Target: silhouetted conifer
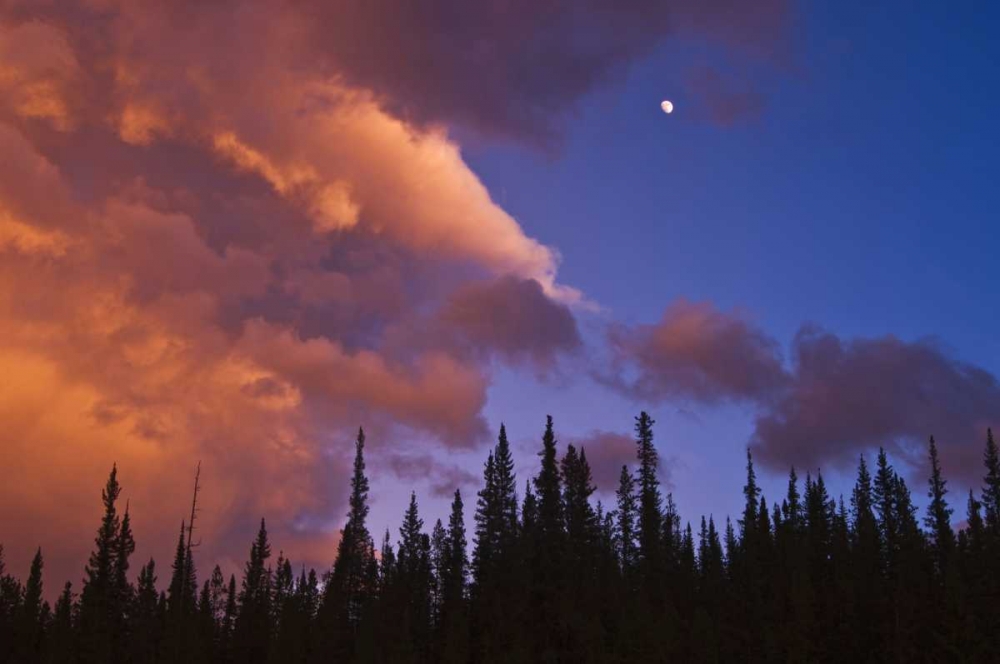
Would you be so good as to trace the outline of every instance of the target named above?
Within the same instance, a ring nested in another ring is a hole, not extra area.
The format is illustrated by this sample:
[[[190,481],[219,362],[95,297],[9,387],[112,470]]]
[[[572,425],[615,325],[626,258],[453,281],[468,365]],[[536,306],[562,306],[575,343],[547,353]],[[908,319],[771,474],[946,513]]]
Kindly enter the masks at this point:
[[[271,550],[264,519],[262,519],[257,536],[251,546],[249,559],[245,566],[242,584],[238,601],[238,610],[234,627],[233,648],[235,657],[238,662],[251,663],[261,663],[267,661],[271,636],[271,608],[272,574],[270,568],[265,565],[271,554]]]
[[[125,609],[118,591],[116,570],[118,550],[118,541],[121,525],[116,505],[121,489],[117,479],[117,467],[113,466],[102,494],[104,513],[95,541],[95,546],[87,563],[80,603],[79,634],[79,659],[82,664],[87,663],[102,664],[119,661],[122,657],[119,628],[122,624]]]
[[[935,440],[932,435],[929,444],[929,457],[931,465],[931,474],[928,493],[930,500],[925,523],[931,532],[933,544],[936,569],[939,576],[943,577],[948,570],[950,557],[955,546],[955,536],[951,524],[951,517],[953,510],[949,507],[945,496],[948,492],[946,480],[942,476]]]
[[[104,512],[78,605],[67,583],[52,612],[43,599],[41,550],[36,555],[24,584],[7,572],[0,546],[0,662],[216,663],[303,664],[334,662],[446,663],[691,661],[696,662],[993,661],[1000,632],[1000,614],[994,609],[999,585],[994,478],[1000,476],[992,434],[988,432],[982,504],[970,490],[965,525],[955,537],[936,442],[930,438],[926,518],[918,519],[908,485],[881,450],[873,478],[862,456],[848,505],[829,497],[822,473],[807,474],[801,495],[793,468],[781,505],[766,502],[749,455],[738,531],[727,517],[723,540],[712,516],[684,526],[671,494],[660,496],[651,418],[643,412],[636,420],[637,473],[621,468],[615,511],[606,512],[595,494],[586,452],[570,444],[559,461],[551,417],[546,420],[538,475],[527,481],[519,518],[510,445],[504,427],[484,466],[484,485],[478,495],[473,565],[469,564],[461,493],[456,489],[448,523],[437,520],[428,536],[413,493],[394,548],[388,530],[378,558],[366,526],[368,491],[361,431],[356,444],[349,513],[332,571],[321,583],[314,570],[294,572],[283,552],[269,568],[271,545],[263,519],[243,572],[242,590],[216,566],[197,594],[190,528],[182,523],[167,591],[158,593],[154,561],[141,567],[134,588],[129,579],[129,560],[135,548],[128,508],[119,520],[117,472],[114,468],[103,491]]]
[[[320,611],[321,627],[317,630],[320,641],[316,649],[316,653],[329,652],[342,659],[349,659],[353,654],[355,636],[362,617],[362,612],[377,591],[377,564],[374,554],[374,544],[367,527],[369,482],[365,474],[364,450],[365,438],[363,429],[359,429],[355,445],[355,453],[347,522],[342,530],[336,558],[325,589]]]
[[[627,466],[623,464],[616,493],[617,511],[617,524],[615,536],[615,543],[618,561],[623,574],[627,581],[632,577],[638,558],[638,553],[636,545],[636,505],[635,482]]]

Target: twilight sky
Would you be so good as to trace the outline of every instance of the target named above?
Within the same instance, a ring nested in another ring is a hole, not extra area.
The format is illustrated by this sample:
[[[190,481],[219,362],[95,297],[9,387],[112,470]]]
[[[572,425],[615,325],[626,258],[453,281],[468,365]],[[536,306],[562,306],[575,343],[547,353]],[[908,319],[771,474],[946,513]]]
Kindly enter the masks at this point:
[[[631,418],[642,408],[654,414],[666,481],[686,518],[738,511],[744,448],[753,447],[768,499],[779,499],[788,465],[825,471],[839,492],[860,455],[885,444],[922,494],[922,445],[935,434],[956,498],[977,479],[986,426],[1000,424],[1000,310],[996,305],[998,95],[985,83],[1000,54],[983,8],[904,3],[711,0],[429,2],[287,0],[207,3],[159,0],[0,1],[0,465],[0,533],[11,570],[22,571],[39,543],[53,578],[78,580],[99,514],[99,488],[115,461],[136,523],[139,556],[167,559],[189,496],[194,465],[204,465],[200,564],[241,562],[260,515],[292,561],[328,567],[346,504],[347,469],[356,426],[367,428],[373,492],[372,530],[396,529],[411,488],[430,517],[443,515],[444,497],[460,485],[470,506],[483,459],[502,419],[518,447],[522,482],[530,474],[546,413],[554,415],[560,440],[585,445],[599,487],[609,490],[621,464],[632,461]],[[663,97],[676,103],[670,117],[658,110]]]

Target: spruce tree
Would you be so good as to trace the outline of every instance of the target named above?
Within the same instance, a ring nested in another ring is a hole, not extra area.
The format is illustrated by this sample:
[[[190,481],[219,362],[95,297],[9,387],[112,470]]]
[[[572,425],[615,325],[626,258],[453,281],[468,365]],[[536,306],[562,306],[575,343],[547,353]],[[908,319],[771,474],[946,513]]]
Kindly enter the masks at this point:
[[[95,547],[90,555],[86,568],[80,603],[80,628],[79,659],[82,664],[102,664],[119,660],[121,656],[118,630],[125,608],[121,603],[116,582],[117,547],[121,524],[116,505],[122,489],[117,480],[117,466],[113,467],[102,493],[104,513],[95,541]]]
[[[851,496],[851,581],[857,605],[854,629],[860,652],[878,652],[883,643],[883,627],[880,623],[881,605],[884,600],[884,585],[882,581],[881,547],[879,529],[875,514],[872,481],[864,455],[859,458],[857,477]]]
[[[1000,539],[1000,454],[991,429],[988,429],[986,445],[984,453],[984,464],[986,471],[982,493],[982,503],[985,509],[985,524],[987,533],[994,539]]]
[[[616,493],[617,509],[617,523],[615,540],[618,562],[623,574],[628,578],[635,568],[637,560],[636,535],[636,505],[635,482],[627,466],[623,464]]]
[[[48,627],[46,635],[44,661],[48,664],[56,664],[73,661],[77,652],[74,624],[75,605],[71,582],[67,581],[56,603],[51,623]]]
[[[431,550],[431,565],[433,577],[430,591],[431,595],[431,621],[435,628],[440,627],[443,598],[444,577],[448,552],[447,533],[441,520],[437,519],[433,528],[430,540]]]
[[[955,537],[951,525],[951,517],[953,510],[949,507],[945,496],[949,492],[946,487],[947,481],[943,478],[934,437],[929,440],[929,455],[931,467],[928,495],[930,499],[925,519],[925,523],[931,532],[936,567],[938,575],[943,576],[946,572],[951,554],[955,546]]]
[[[895,493],[895,472],[889,463],[884,449],[880,448],[877,463],[877,469],[873,485],[873,501],[879,529],[882,561],[882,566],[888,576],[892,576],[899,541],[896,507],[894,503]]]
[[[647,583],[658,585],[657,575],[659,571],[661,539],[661,513],[662,499],[659,488],[658,469],[659,460],[657,451],[653,443],[653,430],[654,420],[644,411],[636,419],[635,425],[638,463],[639,506],[638,523],[639,559]],[[656,592],[653,587],[649,587],[650,592]]]
[[[475,515],[475,543],[473,553],[473,565],[474,579],[478,587],[483,585],[498,554],[497,533],[497,494],[496,469],[494,455],[491,450],[484,465],[483,480],[483,487],[477,494],[477,505]]]
[[[272,574],[270,568],[265,565],[271,553],[265,522],[262,518],[257,536],[251,546],[249,559],[245,566],[234,630],[234,652],[238,661],[251,664],[267,662],[268,657],[271,632],[270,626],[272,613],[271,608]]]
[[[355,445],[355,454],[347,521],[342,531],[335,562],[324,592],[320,619],[323,624],[318,631],[321,641],[318,647],[320,651],[336,657],[349,658],[353,655],[354,640],[363,610],[377,590],[377,565],[374,555],[374,544],[367,527],[369,482],[365,474],[364,450],[365,438],[363,429],[359,429]]]
[[[541,458],[541,469],[533,481],[537,493],[538,515],[538,530],[540,539],[554,546],[562,537],[564,526],[561,481],[552,416],[547,416],[546,426],[542,439],[542,449],[539,454]]]
[[[24,588],[23,595],[16,617],[16,641],[14,645],[15,656],[13,661],[27,664],[40,662],[42,655],[45,618],[43,611],[43,593],[42,571],[44,563],[40,547],[32,560],[29,576]]]
[[[457,664],[467,662],[469,654],[468,627],[465,602],[468,564],[466,531],[464,521],[464,507],[460,490],[456,489],[451,507],[447,533],[447,546],[442,583],[442,632],[440,641],[443,645],[439,649],[441,661],[450,664]]]
[[[130,612],[131,635],[129,651],[129,661],[139,663],[159,662],[161,644],[163,636],[163,624],[158,605],[159,596],[156,586],[157,579],[155,569],[155,561],[151,558],[140,570],[136,590],[133,596]]]
[[[583,556],[593,546],[597,530],[596,515],[589,501],[590,497],[596,489],[592,483],[591,471],[583,449],[578,453],[573,445],[569,445],[561,464],[562,474],[565,479],[563,500],[565,507],[566,531],[570,556]]]
[[[498,506],[498,541],[503,552],[510,548],[517,533],[518,522],[517,520],[518,504],[516,488],[516,476],[514,472],[514,463],[506,432],[505,427],[502,423],[495,451],[496,479],[496,487]]]
[[[167,594],[165,647],[164,652],[169,661],[183,662],[195,658],[198,651],[197,616],[197,583],[186,540],[186,525],[182,520],[172,567],[172,572]]]

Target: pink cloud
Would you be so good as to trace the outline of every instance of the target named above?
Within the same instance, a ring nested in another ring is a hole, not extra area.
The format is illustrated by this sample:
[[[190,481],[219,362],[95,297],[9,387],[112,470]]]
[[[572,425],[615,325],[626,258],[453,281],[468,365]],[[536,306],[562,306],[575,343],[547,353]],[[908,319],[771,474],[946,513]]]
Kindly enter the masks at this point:
[[[741,316],[721,312],[709,303],[695,303],[679,300],[668,307],[659,323],[634,327],[616,326],[612,328],[609,337],[620,372],[611,381],[621,389],[642,399],[689,399],[710,403],[728,400],[766,400],[787,382],[777,342]]]

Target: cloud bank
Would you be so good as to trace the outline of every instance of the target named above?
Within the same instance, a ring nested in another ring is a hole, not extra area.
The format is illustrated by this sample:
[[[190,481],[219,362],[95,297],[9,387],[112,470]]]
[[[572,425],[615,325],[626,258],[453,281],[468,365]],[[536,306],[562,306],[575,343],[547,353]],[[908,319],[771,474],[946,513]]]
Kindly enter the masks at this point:
[[[917,465],[924,463],[926,437],[934,434],[941,447],[946,470],[965,482],[977,482],[981,471],[981,451],[986,429],[1000,422],[1000,382],[988,371],[956,359],[933,340],[904,341],[893,336],[844,339],[813,325],[804,325],[793,340],[789,365],[782,361],[777,340],[739,314],[723,312],[708,303],[693,303],[681,300],[668,307],[660,321],[654,325],[612,326],[608,336],[616,358],[616,372],[603,380],[634,399],[656,402],[675,400],[712,404],[726,401],[749,404],[757,411],[751,442],[756,459],[774,469],[785,470],[791,463],[803,469],[831,464],[845,469],[855,466],[859,454],[881,445]]]
[[[538,241],[492,200],[452,138],[453,127],[542,146],[558,141],[561,123],[586,93],[617,75],[672,32],[767,58],[788,14],[783,0],[748,5],[733,0],[653,2],[430,2],[275,0],[200,2],[152,0],[0,0],[0,377],[0,463],[17,481],[0,485],[0,520],[18,541],[43,544],[53,577],[76,578],[94,525],[99,488],[115,460],[135,517],[141,555],[170,550],[174,522],[182,518],[195,464],[203,465],[205,560],[242,560],[254,523],[263,513],[289,556],[323,568],[330,563],[345,494],[346,467],[354,431],[362,422],[377,439],[434,441],[441,447],[468,448],[487,438],[483,410],[494,362],[547,370],[582,345],[571,308],[583,295],[557,280],[559,253]],[[469,478],[431,463],[436,482],[461,483]],[[410,462],[393,466],[404,479],[424,452],[409,450]]]

